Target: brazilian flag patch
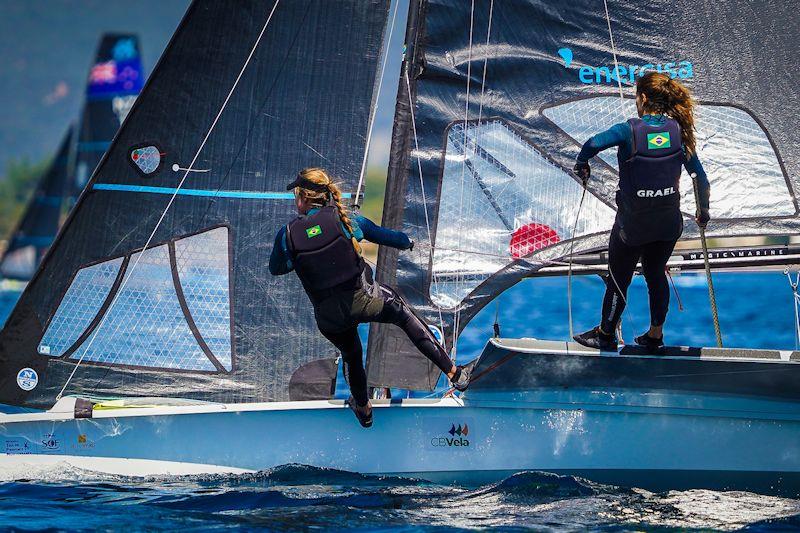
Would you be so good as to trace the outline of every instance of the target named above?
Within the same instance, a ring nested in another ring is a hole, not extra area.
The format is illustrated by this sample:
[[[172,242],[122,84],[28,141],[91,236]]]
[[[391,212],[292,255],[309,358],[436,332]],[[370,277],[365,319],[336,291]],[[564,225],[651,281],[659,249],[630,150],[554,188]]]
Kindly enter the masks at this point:
[[[308,238],[312,238],[318,236],[322,234],[322,230],[319,224],[314,226],[306,229],[306,233]]]
[[[647,135],[647,139],[648,149],[658,149],[669,148],[671,145],[669,132],[659,132],[657,133],[651,133]]]

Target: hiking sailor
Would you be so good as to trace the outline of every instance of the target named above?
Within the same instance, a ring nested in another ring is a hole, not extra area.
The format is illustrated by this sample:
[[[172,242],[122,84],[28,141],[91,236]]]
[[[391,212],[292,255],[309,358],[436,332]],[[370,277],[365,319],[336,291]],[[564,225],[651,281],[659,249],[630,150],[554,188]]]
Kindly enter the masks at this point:
[[[404,233],[381,227],[365,217],[356,215],[351,218],[341,200],[341,192],[323,169],[309,168],[300,172],[287,189],[294,191],[297,210],[301,214],[277,232],[269,263],[270,274],[281,275],[295,271],[311,301],[319,330],[342,353],[351,393],[348,403],[363,427],[372,426],[372,410],[368,396],[367,380],[362,359],[362,347],[357,328],[359,323],[374,322],[391,323],[401,327],[420,352],[446,374],[457,390],[464,391],[469,384],[469,369],[454,366],[443,347],[436,340],[427,324],[415,315],[404,301],[392,288],[372,281],[372,272],[363,259],[359,243],[362,239],[403,250],[413,249],[413,243]]]
[[[596,327],[573,338],[582,345],[609,351],[617,350],[616,329],[626,304],[626,294],[637,264],[640,260],[648,289],[651,319],[649,331],[635,339],[638,344],[653,348],[663,345],[663,327],[669,307],[669,287],[665,272],[666,264],[683,229],[683,221],[680,209],[679,179],[683,165],[690,174],[696,174],[700,200],[696,221],[699,226],[705,227],[709,221],[709,182],[696,153],[693,111],[694,102],[687,88],[664,73],[650,72],[638,79],[636,86],[636,105],[639,117],[618,124],[588,140],[579,153],[574,169],[585,185],[590,176],[589,160],[600,152],[614,146],[618,147],[619,187],[616,193],[617,214],[608,245],[609,271],[602,307],[602,320]]]

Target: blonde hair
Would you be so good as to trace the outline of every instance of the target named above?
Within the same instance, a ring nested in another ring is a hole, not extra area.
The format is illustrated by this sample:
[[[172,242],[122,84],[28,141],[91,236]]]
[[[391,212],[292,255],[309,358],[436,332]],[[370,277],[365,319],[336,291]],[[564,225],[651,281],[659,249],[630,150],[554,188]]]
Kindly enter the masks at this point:
[[[681,129],[681,138],[688,157],[692,156],[696,150],[696,141],[694,131],[694,120],[693,111],[695,103],[688,88],[665,73],[649,72],[637,80],[636,89],[638,94],[646,96],[645,110],[649,112],[666,114],[678,122]]]
[[[298,175],[304,180],[325,188],[322,190],[316,190],[300,187],[295,187],[294,192],[295,196],[299,197],[306,200],[313,205],[322,207],[326,205],[330,202],[336,207],[340,219],[342,223],[352,236],[352,242],[355,250],[360,254],[362,250],[355,236],[355,233],[346,207],[342,202],[341,191],[324,169],[314,167],[303,169]]]

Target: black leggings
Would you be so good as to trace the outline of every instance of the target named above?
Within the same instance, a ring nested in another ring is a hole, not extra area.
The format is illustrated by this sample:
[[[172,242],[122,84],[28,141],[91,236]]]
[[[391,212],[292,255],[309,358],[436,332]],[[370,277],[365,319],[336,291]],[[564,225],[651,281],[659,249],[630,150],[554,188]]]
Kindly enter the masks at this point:
[[[382,310],[374,316],[362,316],[357,318],[360,323],[370,322],[389,323],[399,326],[422,354],[430,360],[445,374],[451,371],[452,362],[445,350],[435,338],[430,330],[410,309],[400,296],[387,286],[380,285],[375,288],[380,290],[380,297],[384,302]],[[344,369],[353,397],[360,406],[368,402],[367,376],[364,368],[362,346],[357,327],[353,326],[343,331],[334,333],[322,331],[323,335],[334,344],[341,353],[344,363]]]
[[[628,291],[637,263],[641,259],[643,273],[648,287],[651,321],[651,325],[660,326],[664,324],[669,306],[669,286],[665,271],[666,265],[677,241],[658,241],[636,246],[630,246],[624,243],[616,231],[612,231],[608,249],[610,274],[606,281],[606,289],[602,309],[601,329],[607,333],[614,333],[624,310]]]

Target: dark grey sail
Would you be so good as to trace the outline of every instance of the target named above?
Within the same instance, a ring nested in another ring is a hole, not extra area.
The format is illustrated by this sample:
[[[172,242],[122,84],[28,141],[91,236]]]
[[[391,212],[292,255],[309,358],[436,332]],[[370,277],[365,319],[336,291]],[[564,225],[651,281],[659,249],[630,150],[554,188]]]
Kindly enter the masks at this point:
[[[72,173],[73,137],[73,128],[69,127],[52,162],[38,183],[17,226],[9,238],[7,247],[0,259],[0,277],[25,281],[32,277],[42,258],[52,243],[58,230],[65,195],[69,192]]]
[[[130,110],[143,86],[146,77],[142,66],[138,35],[109,33],[101,37],[94,60],[87,79],[85,98],[80,121],[73,189],[71,193],[71,205],[73,205],[94,170],[109,147],[114,136]]]
[[[76,371],[65,392],[110,396],[167,396],[233,402],[289,400],[291,389],[306,398],[330,396],[330,382],[312,388],[323,368],[333,377],[335,349],[317,333],[309,301],[294,276],[275,278],[268,273],[268,260],[277,229],[295,216],[293,196],[284,187],[303,166],[323,166],[336,176],[347,195],[352,195],[358,182],[389,0],[267,0],[248,2],[197,0],[192,4],[104,158],[98,166],[47,257],[0,333],[0,403],[44,407],[51,405],[72,372]]]
[[[609,0],[607,17],[603,2],[542,3],[534,0],[485,1],[419,0],[411,8],[415,23],[409,42],[408,83],[401,83],[389,179],[384,223],[408,232],[418,244],[413,254],[380,253],[379,276],[396,281],[401,293],[432,323],[440,324],[448,345],[481,307],[522,278],[560,267],[570,253],[603,252],[615,214],[614,199],[618,178],[614,151],[605,152],[593,162],[593,177],[581,207],[582,187],[570,171],[582,141],[634,115],[632,84],[644,71],[661,70],[689,85],[697,100],[698,153],[710,177],[712,194],[710,237],[793,235],[800,230],[797,201],[800,148],[785,110],[797,102],[798,69],[785,69],[785,59],[797,55],[800,25],[790,5],[774,0],[755,3],[736,0],[644,4]],[[370,342],[370,385],[430,389],[435,373],[408,361],[416,356],[393,327],[374,327]],[[698,239],[691,182],[684,174],[681,185],[686,240]],[[389,353],[394,346],[404,357]]]

